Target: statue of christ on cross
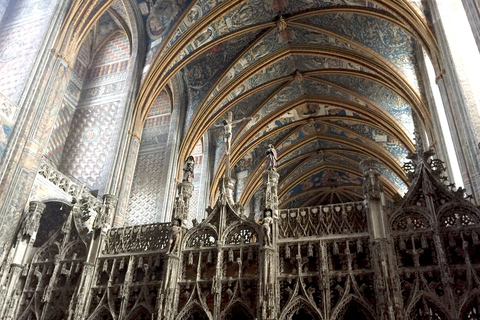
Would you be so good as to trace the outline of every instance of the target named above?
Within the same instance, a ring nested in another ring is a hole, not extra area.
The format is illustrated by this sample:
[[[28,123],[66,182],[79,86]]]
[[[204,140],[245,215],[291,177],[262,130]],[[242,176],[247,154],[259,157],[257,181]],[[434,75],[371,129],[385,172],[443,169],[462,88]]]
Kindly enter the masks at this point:
[[[216,124],[213,126],[218,127],[224,126],[224,141],[225,145],[226,163],[226,178],[230,177],[230,155],[232,135],[232,130],[233,126],[239,123],[252,119],[252,117],[247,117],[237,120],[233,120],[233,112],[228,110],[226,119],[225,119],[220,123],[222,124]]]

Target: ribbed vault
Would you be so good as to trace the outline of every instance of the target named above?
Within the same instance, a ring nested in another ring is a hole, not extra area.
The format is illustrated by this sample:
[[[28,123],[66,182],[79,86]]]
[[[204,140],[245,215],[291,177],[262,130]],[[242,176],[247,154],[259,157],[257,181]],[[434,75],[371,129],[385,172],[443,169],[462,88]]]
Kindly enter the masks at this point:
[[[224,146],[221,129],[214,129],[229,111],[233,112],[234,119],[251,118],[235,127],[230,158],[232,177],[239,177],[236,192],[238,201],[245,205],[250,201],[261,184],[264,154],[268,145],[273,144],[279,154],[278,166],[281,176],[279,195],[283,207],[361,200],[362,177],[358,162],[367,157],[377,157],[381,162],[388,198],[406,190],[407,182],[402,165],[408,153],[413,151],[415,125],[426,130],[427,135],[433,142],[432,127],[417,59],[422,48],[430,55],[437,72],[441,72],[438,49],[427,18],[429,8],[420,8],[410,1],[322,0],[285,0],[207,1],[199,0],[184,2],[175,22],[169,21],[170,31],[159,46],[150,45],[148,68],[137,99],[136,118],[131,131],[138,136],[150,105],[162,88],[174,77],[181,77],[185,84],[186,109],[185,132],[179,151],[178,176],[183,162],[203,135],[209,133],[212,162],[210,202],[216,201],[218,180],[225,174]]]

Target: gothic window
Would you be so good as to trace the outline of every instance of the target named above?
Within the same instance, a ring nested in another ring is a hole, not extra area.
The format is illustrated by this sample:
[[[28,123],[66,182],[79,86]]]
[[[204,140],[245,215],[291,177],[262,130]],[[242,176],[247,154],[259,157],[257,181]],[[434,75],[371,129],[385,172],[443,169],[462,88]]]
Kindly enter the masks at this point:
[[[411,231],[425,229],[430,227],[430,225],[426,218],[422,215],[417,213],[406,213],[401,216],[397,218],[395,222],[393,227],[394,231]]]
[[[447,228],[451,227],[455,227],[472,226],[478,223],[476,218],[474,214],[468,211],[460,209],[461,208],[457,208],[447,212],[443,214],[440,220],[441,222],[441,226]]]
[[[258,238],[257,232],[255,231],[253,227],[247,226],[239,226],[231,231],[227,238],[226,244],[247,244],[256,242]]]
[[[189,248],[210,247],[215,246],[217,240],[216,237],[215,233],[211,230],[207,229],[201,229],[191,235],[187,243],[187,247]]]

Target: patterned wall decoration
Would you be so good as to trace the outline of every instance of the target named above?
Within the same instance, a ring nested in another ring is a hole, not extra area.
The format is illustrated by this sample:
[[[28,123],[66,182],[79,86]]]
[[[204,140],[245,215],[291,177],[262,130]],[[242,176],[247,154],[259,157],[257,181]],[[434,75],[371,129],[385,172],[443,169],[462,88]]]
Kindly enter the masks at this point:
[[[39,50],[57,2],[56,0],[29,0],[27,1],[12,1],[8,13],[8,20],[6,15],[0,27],[0,75],[0,92],[13,102],[17,103],[23,90],[29,74]]]
[[[166,162],[167,146],[168,139],[170,132],[175,132],[171,128],[171,115],[172,109],[170,98],[166,91],[162,91],[155,100],[149,112],[145,122],[136,166],[127,209],[126,218],[127,224],[144,224],[158,222],[163,222],[169,218],[169,213],[161,211],[164,203],[166,187],[168,182]]]
[[[87,36],[79,51],[70,76],[70,80],[67,87],[63,103],[53,127],[49,142],[44,157],[50,160],[53,165],[58,166],[61,160],[66,140],[68,136],[75,109],[78,104],[87,74],[89,62],[92,57],[92,50],[93,34],[91,31]]]
[[[72,125],[66,140],[59,168],[64,172],[69,174],[80,181],[85,182],[88,188],[99,191],[99,195],[102,195],[106,184],[113,159],[123,113],[124,106],[119,104],[124,94],[122,89],[124,84],[130,51],[128,38],[122,32],[116,32],[96,51],[89,68],[86,72],[86,79],[83,85],[81,97],[72,120]],[[78,65],[84,62],[83,53],[79,58]],[[82,68],[77,68],[83,75]]]

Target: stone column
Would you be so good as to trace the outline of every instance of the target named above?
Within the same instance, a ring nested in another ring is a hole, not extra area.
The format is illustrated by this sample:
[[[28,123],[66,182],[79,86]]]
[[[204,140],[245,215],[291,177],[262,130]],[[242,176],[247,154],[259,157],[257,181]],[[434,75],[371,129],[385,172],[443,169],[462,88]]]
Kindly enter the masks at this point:
[[[15,247],[12,248],[13,252],[13,258],[7,272],[5,272],[0,280],[0,288],[5,288],[0,290],[0,318],[8,312],[8,305],[16,305],[13,295],[22,270],[23,270],[25,262],[35,241],[39,226],[41,217],[46,207],[44,203],[36,201],[29,202],[30,203],[28,212],[17,235],[17,241]]]
[[[177,283],[179,278],[179,274],[181,270],[181,250],[177,250],[167,254],[166,258],[165,269],[163,275],[163,279],[162,286],[159,293],[157,305],[159,306],[157,320],[173,320],[175,316],[177,303],[176,298],[178,295],[178,287]],[[181,237],[177,241],[181,242]]]
[[[277,279],[277,275],[279,270],[278,265],[278,248],[277,244],[278,232],[278,199],[277,194],[279,175],[275,170],[268,170],[263,175],[264,182],[263,185],[264,197],[261,206],[263,214],[261,240],[261,276],[259,304],[260,308],[260,319],[267,320],[271,320],[278,319],[279,313],[279,301],[280,303],[279,287]]]
[[[380,179],[379,164],[378,160],[371,158],[361,161],[360,166],[363,172],[364,184],[364,194],[367,206],[366,210],[368,225],[370,236],[371,258],[375,276],[374,282],[376,299],[377,304],[376,307],[379,320],[399,320],[404,319],[402,294],[397,269],[397,263],[394,251],[393,242],[390,236],[388,220],[382,204],[383,196],[383,185]]]
[[[472,66],[468,65],[469,61],[464,61],[465,55],[465,48],[457,34],[458,23],[463,23],[462,14],[463,7],[460,1],[438,0],[429,0],[431,10],[434,29],[443,61],[444,70],[437,75],[437,81],[444,105],[446,114],[464,183],[468,192],[473,194],[477,203],[480,203],[480,163],[478,159],[480,152],[478,145],[480,138],[480,119],[478,107],[480,103],[477,94],[479,84],[471,81],[469,73]]]
[[[182,222],[182,226],[186,226],[188,220],[190,200],[192,196],[194,189],[193,183],[188,181],[184,181],[178,185],[178,194],[175,201],[174,211],[174,219],[180,219]]]

